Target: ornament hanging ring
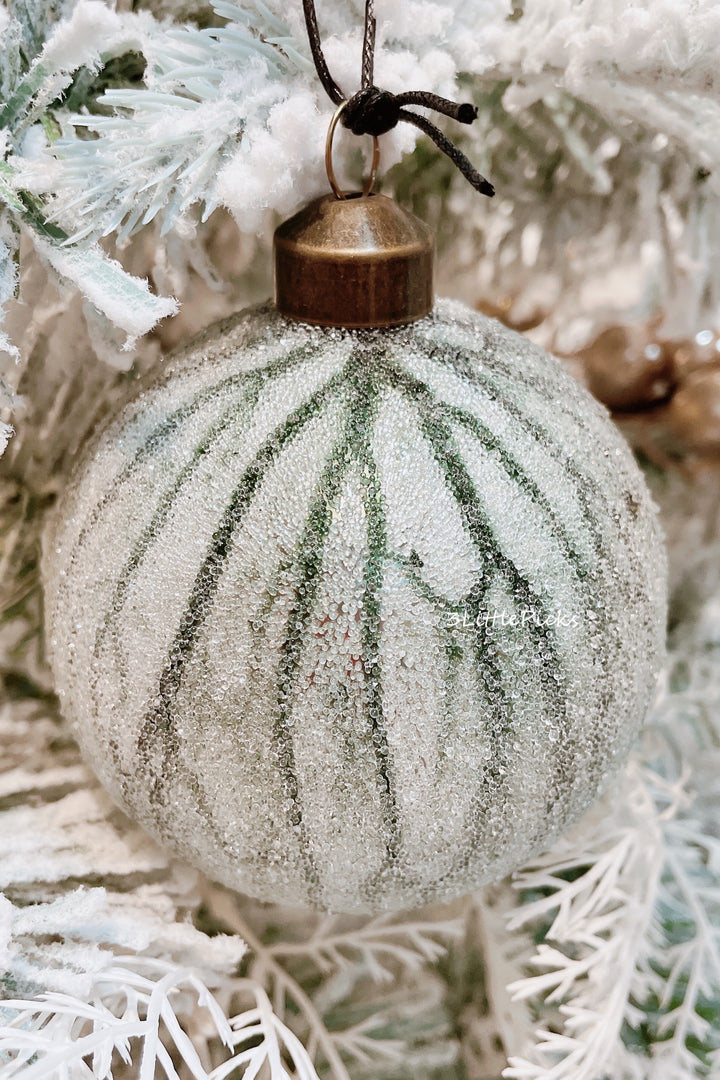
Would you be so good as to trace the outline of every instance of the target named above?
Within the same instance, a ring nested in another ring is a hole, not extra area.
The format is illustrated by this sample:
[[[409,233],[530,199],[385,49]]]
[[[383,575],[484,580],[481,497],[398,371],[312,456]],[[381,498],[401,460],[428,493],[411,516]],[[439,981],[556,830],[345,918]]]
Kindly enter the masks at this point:
[[[325,152],[325,162],[327,177],[334,194],[339,200],[347,197],[338,184],[335,173],[332,159],[334,134],[338,123],[341,118],[343,112],[349,103],[349,99],[340,103],[333,115],[327,132]],[[380,158],[380,149],[378,137],[373,134],[373,152],[370,173],[364,184],[362,194],[365,198],[370,195],[373,191],[377,176]]]

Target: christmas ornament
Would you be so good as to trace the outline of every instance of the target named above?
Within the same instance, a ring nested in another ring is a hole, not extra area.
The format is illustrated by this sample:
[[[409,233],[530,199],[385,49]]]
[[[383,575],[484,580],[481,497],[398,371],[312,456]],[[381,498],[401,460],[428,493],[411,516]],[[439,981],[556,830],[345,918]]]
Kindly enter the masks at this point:
[[[683,442],[686,447],[701,454],[717,454],[720,450],[720,366],[700,368],[690,373],[670,402],[668,410],[668,420],[670,428]]]
[[[394,909],[451,897],[510,872],[582,813],[627,755],[652,694],[664,647],[665,563],[655,517],[642,477],[606,413],[552,358],[504,326],[449,300],[431,304],[431,244],[426,228],[389,200],[370,192],[321,198],[279,229],[276,241],[277,306],[264,305],[216,325],[165,363],[98,435],[69,484],[47,533],[44,561],[48,639],[58,692],[90,762],[114,798],[160,840],[218,880],[262,899],[350,911]]]
[[[634,328],[615,326],[604,330],[588,347],[576,355],[583,364],[588,386],[595,397],[612,409],[623,411],[650,407],[668,398],[674,387],[671,352],[651,338],[646,328]]]

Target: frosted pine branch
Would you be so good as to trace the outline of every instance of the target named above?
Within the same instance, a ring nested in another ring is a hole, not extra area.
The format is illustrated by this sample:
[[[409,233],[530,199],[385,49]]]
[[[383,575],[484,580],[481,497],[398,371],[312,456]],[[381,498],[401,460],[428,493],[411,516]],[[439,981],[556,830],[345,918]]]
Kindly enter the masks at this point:
[[[121,239],[161,215],[165,231],[186,218],[191,208],[198,206],[204,220],[218,204],[223,166],[235,153],[247,127],[267,122],[271,111],[287,94],[288,75],[298,76],[301,59],[289,45],[289,30],[275,22],[271,39],[249,29],[247,13],[229,2],[219,5],[224,15],[233,20],[223,29],[203,30],[157,26],[143,35],[143,51],[146,65],[145,88],[108,90],[97,102],[101,111],[91,115],[71,114],[64,119],[67,135],[53,142],[52,153],[61,167],[53,204],[53,220],[75,224],[70,233],[72,242],[116,231]],[[85,128],[97,138],[77,138]]]
[[[0,161],[0,201],[4,220],[25,229],[33,238],[40,253],[62,278],[77,287],[107,318],[127,332],[129,346],[159,320],[177,311],[176,301],[152,296],[146,283],[123,272],[118,264],[106,258],[97,245],[73,243],[63,254],[59,249],[70,241],[66,231],[52,222],[42,200],[35,197],[18,174],[38,157],[42,160],[41,171],[50,164],[43,151],[56,123],[49,108],[60,100],[79,68],[95,70],[112,57],[138,47],[145,18],[129,24],[98,0],[80,0],[70,17],[51,29],[42,50],[35,56],[30,18],[23,24],[3,14],[0,27],[3,49],[12,52],[12,59],[2,67],[3,103],[0,113],[0,147],[4,160]],[[4,236],[0,236],[0,282],[14,284],[7,269],[8,259],[16,257],[17,243],[9,250]],[[13,344],[0,341],[0,346],[12,354]],[[0,312],[7,298],[0,293]]]

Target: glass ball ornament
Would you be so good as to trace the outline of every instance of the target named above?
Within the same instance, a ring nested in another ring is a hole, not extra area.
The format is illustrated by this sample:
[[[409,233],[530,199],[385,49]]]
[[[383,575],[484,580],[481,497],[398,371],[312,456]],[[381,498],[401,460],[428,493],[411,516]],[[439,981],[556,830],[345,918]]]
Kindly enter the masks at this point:
[[[632,455],[605,412],[556,360],[518,334],[458,303],[442,300],[415,322],[383,329],[313,326],[284,316],[270,303],[217,324],[167,360],[101,430],[77,467],[46,530],[43,565],[48,645],[59,696],[89,762],[117,803],[164,844],[217,880],[262,900],[350,912],[384,911],[448,899],[508,874],[578,819],[625,760],[652,699],[664,649],[665,559],[653,505]]]

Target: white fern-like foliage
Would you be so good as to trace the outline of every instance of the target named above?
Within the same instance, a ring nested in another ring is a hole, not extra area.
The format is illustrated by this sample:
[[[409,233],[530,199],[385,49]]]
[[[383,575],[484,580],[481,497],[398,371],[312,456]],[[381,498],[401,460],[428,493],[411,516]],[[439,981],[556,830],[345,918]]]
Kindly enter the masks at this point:
[[[15,1016],[10,1023],[0,1024],[0,1059],[4,1059],[3,1076],[28,1080],[47,1080],[64,1077],[111,1080],[118,1060],[136,1069],[139,1080],[151,1080],[159,1075],[180,1080],[173,1058],[179,1057],[194,1080],[220,1080],[229,1075],[256,1077],[264,1073],[272,1080],[317,1080],[317,1075],[299,1039],[274,1015],[269,999],[261,987],[246,980],[236,980],[234,990],[253,999],[252,1004],[228,1020],[207,986],[190,970],[135,956],[121,957],[95,981],[86,1000],[59,993],[46,993],[33,1000],[7,1000],[1,1012]],[[220,1042],[227,1050],[227,1059],[214,1067],[202,1058],[185,1028],[191,1016],[197,1025],[199,1011],[205,1014],[204,1042]]]
[[[720,1043],[720,844],[712,834],[712,824],[691,817],[693,799],[687,788],[688,775],[672,781],[637,763],[584,823],[547,854],[516,877],[525,902],[510,916],[509,930],[541,928],[543,937],[528,965],[531,972],[508,987],[516,1001],[534,1000],[545,1018],[526,1053],[512,1055],[504,1075],[513,1080],[596,1080],[606,1075],[622,1080],[710,1076]],[[636,1051],[645,1040],[647,1057]]]
[[[595,1080],[604,1071],[618,1078],[628,1073],[629,1056],[620,1034],[631,1008],[631,996],[638,979],[638,953],[651,926],[662,863],[662,835],[657,814],[653,812],[651,793],[642,778],[631,770],[609,803],[606,799],[579,833],[572,834],[516,878],[515,887],[532,896],[510,920],[510,930],[547,921],[549,925],[531,963],[535,973],[509,987],[516,1000],[539,996],[560,1020],[560,1031],[546,1024],[538,1030],[534,1061],[512,1056],[505,1075],[516,1080]]]
[[[720,840],[709,832],[717,824],[688,819],[673,821],[666,831],[665,867],[656,905],[658,922],[647,960],[647,987],[658,1004],[652,1067],[648,1075],[654,1079],[682,1080],[698,1070],[698,1047],[704,1049],[702,1074],[711,1075],[720,1062],[720,1045],[718,1015],[720,1004]]]
[[[312,936],[301,942],[280,942],[267,948],[268,960],[292,957],[309,959],[322,974],[348,970],[354,962],[360,962],[374,981],[379,983],[391,981],[394,976],[389,964],[401,965],[411,971],[421,971],[428,963],[432,964],[445,954],[447,941],[460,938],[463,932],[462,922],[457,919],[422,920],[410,917],[398,920],[397,916],[383,915],[349,929],[343,929],[339,916],[328,916],[321,921]]]
[[[278,1016],[299,1015],[305,1044],[312,1062],[327,1069],[334,1080],[354,1080],[348,1061],[377,1068],[388,1062],[404,1063],[410,1052],[406,1040],[390,1034],[397,1005],[419,1015],[427,1008],[427,991],[413,994],[409,1000],[393,998],[392,990],[400,975],[420,976],[463,935],[463,920],[459,917],[416,918],[412,913],[361,920],[318,916],[312,933],[304,932],[302,939],[266,944],[227,892],[210,890],[210,905],[221,924],[246,941],[251,951],[247,975],[266,988]],[[356,990],[361,982],[392,985],[390,999],[385,1000],[379,995],[360,1020],[329,1030],[324,1016]],[[314,998],[306,989],[309,968],[323,978],[322,992]],[[447,1049],[440,1047],[439,1059],[447,1061]],[[302,979],[293,972],[305,969]],[[306,915],[305,928],[313,921]]]

